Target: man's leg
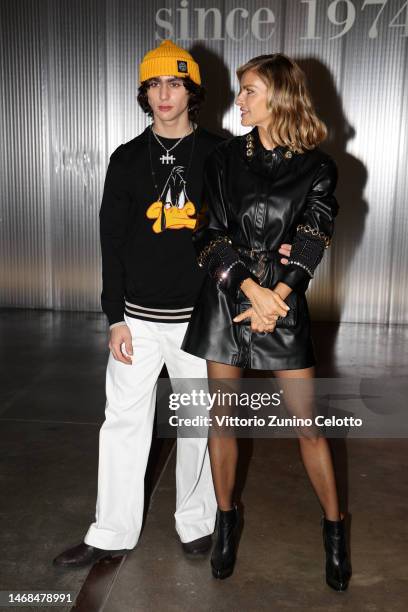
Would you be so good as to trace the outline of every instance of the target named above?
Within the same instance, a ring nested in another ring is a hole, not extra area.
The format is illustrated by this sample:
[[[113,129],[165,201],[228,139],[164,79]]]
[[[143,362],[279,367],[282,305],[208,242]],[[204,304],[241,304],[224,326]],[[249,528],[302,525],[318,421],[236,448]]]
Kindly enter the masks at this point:
[[[94,547],[108,550],[131,549],[137,544],[142,523],[144,503],[144,479],[150,449],[155,406],[157,380],[163,364],[157,324],[130,318],[125,318],[132,334],[133,348],[132,366],[116,361],[110,354],[106,379],[106,419],[100,430],[98,488],[95,522],[91,525],[84,539],[85,543]]]
[[[181,438],[177,439],[176,482],[177,493],[175,517],[176,521],[176,530],[183,543],[191,542],[213,533],[217,506],[215,497],[208,451],[208,442],[207,437],[195,438]],[[180,348],[188,323],[178,323],[176,324],[161,324],[161,338],[163,354],[170,378],[176,378],[207,379],[207,368],[204,360],[182,351]]]

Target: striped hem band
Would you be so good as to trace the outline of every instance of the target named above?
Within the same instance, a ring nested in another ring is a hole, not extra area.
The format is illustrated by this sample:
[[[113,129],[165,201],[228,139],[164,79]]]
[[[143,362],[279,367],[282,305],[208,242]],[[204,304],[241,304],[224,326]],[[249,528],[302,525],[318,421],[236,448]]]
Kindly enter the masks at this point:
[[[147,321],[173,323],[181,323],[189,321],[194,307],[183,308],[179,309],[165,309],[149,308],[141,306],[125,301],[125,314],[130,317],[141,319]]]

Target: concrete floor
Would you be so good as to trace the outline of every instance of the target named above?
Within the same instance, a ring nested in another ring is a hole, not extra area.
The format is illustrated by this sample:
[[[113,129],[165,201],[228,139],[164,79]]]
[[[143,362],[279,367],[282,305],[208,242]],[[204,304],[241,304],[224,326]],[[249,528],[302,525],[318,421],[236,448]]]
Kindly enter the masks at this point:
[[[104,378],[107,355],[105,317],[97,314],[2,310],[1,323],[0,445],[1,449],[0,548],[0,590],[70,591],[79,598],[75,610],[118,612],[185,611],[330,610],[377,612],[407,610],[408,602],[406,509],[408,440],[332,440],[341,496],[351,515],[351,550],[354,573],[347,593],[335,593],[325,585],[320,525],[320,508],[303,470],[296,440],[242,440],[242,500],[245,521],[234,575],[226,581],[216,581],[210,577],[209,560],[189,561],[184,558],[174,530],[174,452],[168,457],[172,443],[155,440],[147,480],[148,491],[155,488],[142,537],[135,551],[115,563],[96,564],[92,570],[61,571],[52,567],[51,559],[66,547],[80,542],[93,516],[95,505],[99,427],[104,417]],[[319,359],[319,376],[403,376],[408,374],[408,327],[348,324],[315,324],[315,342]]]
[[[408,601],[408,587],[405,525],[408,457],[406,441],[353,440],[347,447],[350,469],[349,490],[351,519],[353,575],[348,592],[336,593],[324,584],[324,557],[321,538],[320,509],[305,475],[294,440],[258,440],[254,444],[248,476],[242,498],[245,523],[240,543],[236,568],[232,577],[225,581],[214,580],[210,575],[209,560],[191,561],[185,559],[174,533],[171,513],[174,505],[173,462],[168,467],[158,487],[139,546],[127,557],[110,593],[105,610],[112,612],[159,610],[174,611],[252,611],[267,610],[279,612],[285,610],[406,612]]]

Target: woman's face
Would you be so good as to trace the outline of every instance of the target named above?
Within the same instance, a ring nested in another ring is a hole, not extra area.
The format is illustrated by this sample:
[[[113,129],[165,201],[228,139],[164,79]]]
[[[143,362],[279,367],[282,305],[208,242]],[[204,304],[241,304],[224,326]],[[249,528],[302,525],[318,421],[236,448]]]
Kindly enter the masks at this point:
[[[266,128],[269,124],[271,119],[271,114],[267,107],[267,86],[254,70],[248,70],[243,75],[240,82],[240,90],[235,102],[240,107],[241,115],[241,124],[244,126],[257,126]]]

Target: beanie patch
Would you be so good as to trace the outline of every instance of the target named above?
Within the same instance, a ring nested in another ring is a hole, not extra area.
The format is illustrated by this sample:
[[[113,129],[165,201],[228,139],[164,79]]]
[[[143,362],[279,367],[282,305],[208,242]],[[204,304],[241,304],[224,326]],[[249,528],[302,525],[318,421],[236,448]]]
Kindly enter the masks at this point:
[[[177,60],[177,62],[178,72],[183,73],[188,73],[187,62],[184,60]]]

